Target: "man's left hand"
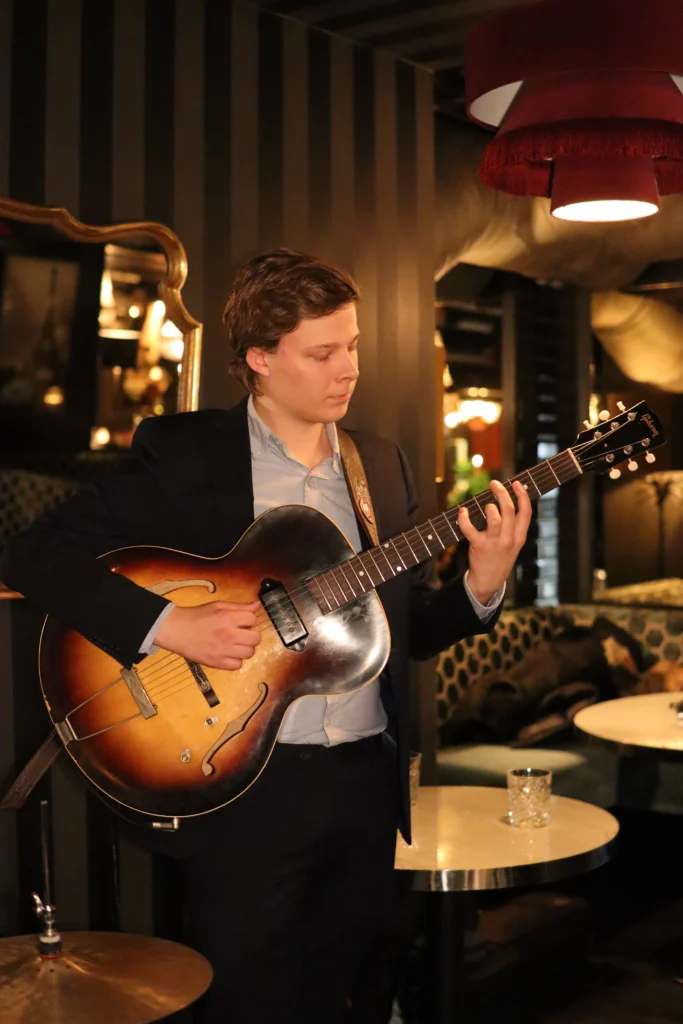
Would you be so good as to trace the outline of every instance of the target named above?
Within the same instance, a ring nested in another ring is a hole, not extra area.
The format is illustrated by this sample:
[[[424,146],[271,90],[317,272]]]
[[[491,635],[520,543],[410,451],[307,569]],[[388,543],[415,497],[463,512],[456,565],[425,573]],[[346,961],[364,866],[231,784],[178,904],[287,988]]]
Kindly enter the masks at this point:
[[[531,517],[531,504],[527,491],[518,480],[511,485],[517,498],[518,509],[516,513],[512,499],[504,485],[497,481],[492,481],[490,486],[498,504],[490,503],[484,509],[487,521],[486,530],[479,531],[472,523],[467,509],[463,506],[458,513],[458,525],[463,535],[469,542],[469,569],[467,584],[473,596],[483,605],[487,605],[507,579],[526,539]]]

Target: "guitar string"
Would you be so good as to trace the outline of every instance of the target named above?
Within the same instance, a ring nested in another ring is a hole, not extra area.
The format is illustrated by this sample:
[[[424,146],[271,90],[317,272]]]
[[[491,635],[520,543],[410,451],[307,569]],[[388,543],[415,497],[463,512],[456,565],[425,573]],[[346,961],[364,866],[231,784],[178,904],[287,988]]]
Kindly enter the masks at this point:
[[[154,686],[160,687],[153,692],[157,695],[164,695],[172,691],[173,687],[178,679],[177,670],[180,669],[181,674],[190,670],[185,659],[173,652],[167,652],[160,660],[150,667],[150,671],[146,671],[137,670],[142,682],[144,680],[150,687],[149,695],[152,695],[151,687]],[[410,553],[414,558],[414,553],[409,542],[403,538],[415,533],[426,546],[426,543],[421,536],[420,529],[422,528],[414,527],[410,530],[406,531],[404,535],[399,535],[396,540],[390,542],[395,551],[400,555],[397,545],[400,542],[404,544],[403,553],[407,555]],[[434,526],[441,519],[445,520],[445,525],[452,530],[453,528],[447,516],[456,513],[462,507],[467,507],[474,504],[476,507],[473,511],[481,511],[477,504],[476,499],[470,499],[469,501],[435,517],[429,523]],[[544,486],[546,482],[552,482],[553,477],[557,482],[557,477],[553,470],[548,459],[547,463],[543,463],[538,468],[542,472],[536,474],[540,483]],[[272,631],[276,631],[275,627],[272,623],[266,611],[261,618],[257,618],[256,626],[258,631],[262,636]],[[595,444],[595,440],[591,440],[560,453],[555,457],[556,461],[560,456],[565,459],[569,458],[573,463],[570,452],[575,452],[579,449]],[[273,602],[273,605],[286,602],[289,598],[310,589],[307,585],[289,593],[285,598],[279,599]],[[530,477],[531,481],[535,484],[534,476],[532,475],[531,470],[526,470],[504,482],[510,484],[526,475]],[[341,578],[348,588],[350,586],[342,571],[341,565],[333,567],[325,572],[330,573],[342,573]],[[589,469],[591,464],[604,460],[604,453],[584,462],[584,464]],[[345,603],[352,599],[346,598],[344,591],[340,583],[333,578],[333,582],[337,583]],[[484,495],[490,493],[492,498],[495,497],[491,491],[483,492]],[[212,670],[204,669],[205,672],[212,671],[231,671],[229,670]],[[194,679],[188,685],[197,685]],[[183,663],[180,665],[173,664],[177,661]],[[558,465],[557,467],[562,473],[562,468]],[[359,554],[367,554],[370,552],[366,551]],[[332,595],[334,596],[334,592],[329,588]],[[257,628],[263,624],[263,629]],[[378,567],[375,564],[375,567],[379,573]],[[539,492],[540,497],[540,488],[536,487]],[[261,617],[261,612],[256,614]],[[443,543],[440,537],[439,541]]]

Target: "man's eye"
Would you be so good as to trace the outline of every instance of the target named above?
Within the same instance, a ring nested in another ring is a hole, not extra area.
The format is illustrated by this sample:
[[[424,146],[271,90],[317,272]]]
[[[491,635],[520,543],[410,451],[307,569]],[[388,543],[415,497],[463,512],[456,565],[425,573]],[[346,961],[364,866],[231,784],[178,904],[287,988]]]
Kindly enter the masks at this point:
[[[314,356],[314,359],[319,362],[323,362],[328,360],[330,357],[330,353],[320,356]]]

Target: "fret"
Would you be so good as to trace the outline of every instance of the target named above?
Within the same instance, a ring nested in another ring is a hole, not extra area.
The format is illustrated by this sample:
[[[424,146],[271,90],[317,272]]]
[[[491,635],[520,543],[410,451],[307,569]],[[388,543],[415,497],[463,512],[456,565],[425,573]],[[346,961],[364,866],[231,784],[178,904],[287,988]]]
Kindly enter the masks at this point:
[[[372,573],[363,560],[366,552],[361,552],[353,561],[358,563],[361,569],[357,571],[354,566],[354,570],[362,581],[369,580],[372,589],[375,587],[379,581],[376,582],[373,578]]]
[[[352,598],[356,598],[358,595],[356,592],[355,587],[352,581],[350,581],[347,573],[346,568],[347,563],[342,562],[339,567],[344,578],[346,584],[351,592]]]
[[[346,603],[348,599],[345,594],[344,590],[337,577],[337,567],[333,567],[332,569],[326,571],[325,575],[326,581],[339,607]],[[338,595],[341,595],[341,601]]]
[[[555,474],[551,472],[551,478],[548,479],[547,474],[549,465],[545,462],[528,471],[538,492],[538,496],[545,494],[552,490],[557,486]]]
[[[313,597],[321,611],[325,612],[322,602],[324,601],[327,606],[327,610],[331,612],[332,608],[327,599],[321,586],[319,578],[314,577],[308,581],[307,585]]]
[[[374,556],[374,550],[380,550],[376,548],[374,549],[369,549],[368,554],[372,560],[381,578],[382,582],[384,582],[385,578],[382,573],[378,565]]]
[[[529,479],[533,485],[537,492],[537,496],[540,497],[542,493],[535,482],[533,476],[529,470],[521,475],[526,475]],[[527,488],[528,491],[528,485]]]
[[[386,553],[385,549],[389,547],[389,542],[386,542],[380,546],[373,549],[373,550],[383,557],[386,564],[386,567],[391,575],[396,575],[396,570],[395,570]]]
[[[429,546],[424,538],[422,534],[422,529],[418,527],[415,530],[427,551],[429,557],[434,553]],[[434,535],[432,534],[428,535],[428,539]]]
[[[555,472],[552,465],[550,459],[549,461],[548,459],[547,464],[551,471],[558,485],[561,483],[559,478]]]
[[[438,532],[431,519],[428,519],[428,525],[434,530],[434,534],[441,545],[442,550],[444,550],[446,546],[441,539]],[[431,538],[428,533],[427,539],[430,540]]]
[[[402,564],[400,566],[396,566],[395,571],[396,573],[400,572],[407,567],[401,555],[396,546],[395,540],[390,542],[388,542],[383,545],[384,548],[388,548],[390,544],[398,558]]]
[[[331,598],[337,608],[339,607],[339,603],[335,597],[326,579],[327,573],[322,573],[317,578],[320,589],[330,610],[333,610],[333,606],[329,599]],[[323,583],[324,583],[330,593],[330,597],[325,592],[322,587]]]
[[[377,586],[383,582],[384,582],[385,578],[380,569],[374,556],[373,551],[377,549],[370,549],[364,553],[365,557],[369,560],[370,564],[369,569],[371,576],[374,580],[374,586]],[[372,577],[372,573],[374,573],[374,577]]]
[[[356,570],[354,563],[358,560],[357,557],[353,557],[346,563],[352,570],[355,576],[362,593],[366,593],[366,587],[364,586],[361,578]],[[365,575],[361,569],[361,575]]]
[[[477,507],[483,518],[486,522],[486,515],[479,502],[476,495],[472,499]]]
[[[450,520],[450,514],[455,513],[456,518],[460,506],[456,506],[456,508],[448,512],[443,514],[443,517],[451,532],[452,532],[455,539],[458,543],[462,539],[456,527],[454,527]]]
[[[343,573],[340,574],[339,566],[335,566],[328,570],[326,574],[337,600],[340,600],[337,596],[337,590],[341,596],[340,606],[346,603],[350,598],[346,593],[344,587],[344,580]]]
[[[418,564],[420,560],[416,554],[408,538],[408,534],[406,531],[402,536],[402,537],[407,545],[413,558],[414,562],[413,564]]]

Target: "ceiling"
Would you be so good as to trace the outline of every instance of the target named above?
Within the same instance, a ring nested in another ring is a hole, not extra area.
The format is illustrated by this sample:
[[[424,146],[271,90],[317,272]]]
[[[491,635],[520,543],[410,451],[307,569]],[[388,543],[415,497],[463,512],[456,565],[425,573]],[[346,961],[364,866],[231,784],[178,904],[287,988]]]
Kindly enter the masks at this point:
[[[390,51],[398,56],[436,72],[462,69],[464,41],[467,29],[490,13],[534,0],[417,0],[256,0],[259,6],[372,47]]]

